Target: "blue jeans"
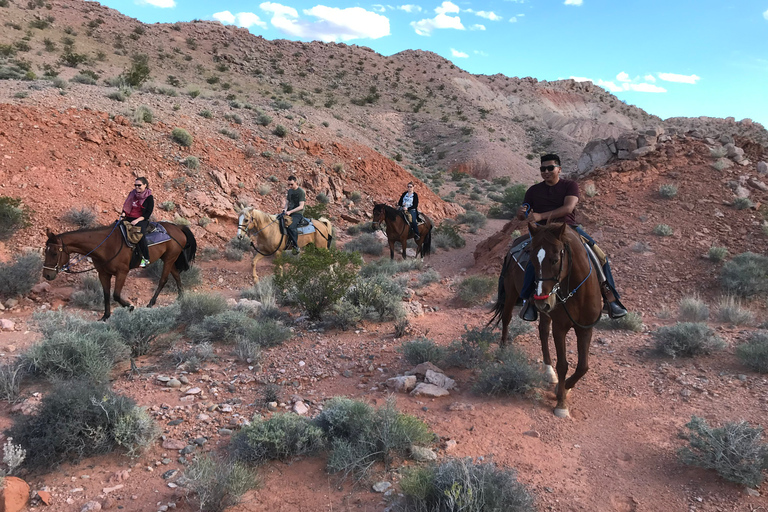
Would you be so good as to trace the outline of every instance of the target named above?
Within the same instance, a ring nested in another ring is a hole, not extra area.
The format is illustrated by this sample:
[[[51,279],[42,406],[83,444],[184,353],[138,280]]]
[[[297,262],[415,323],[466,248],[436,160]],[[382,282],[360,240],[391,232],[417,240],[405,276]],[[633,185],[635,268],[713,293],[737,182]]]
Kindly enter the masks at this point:
[[[411,229],[413,230],[414,234],[418,234],[419,233],[418,228],[418,212],[416,208],[412,208],[408,209],[408,211],[411,215]]]

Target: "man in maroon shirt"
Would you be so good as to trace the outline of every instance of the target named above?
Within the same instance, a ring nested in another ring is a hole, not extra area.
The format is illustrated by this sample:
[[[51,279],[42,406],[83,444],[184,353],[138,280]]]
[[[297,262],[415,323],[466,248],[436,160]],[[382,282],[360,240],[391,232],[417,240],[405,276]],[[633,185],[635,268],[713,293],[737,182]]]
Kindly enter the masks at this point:
[[[579,200],[579,187],[575,181],[560,178],[561,164],[558,154],[548,154],[541,157],[540,172],[544,180],[530,187],[525,194],[524,203],[517,212],[517,218],[544,224],[551,222],[563,222],[570,225],[591,244],[595,242],[578,225],[575,219],[575,208]],[[605,279],[601,284],[601,290],[606,303],[606,308],[611,318],[620,318],[628,313],[619,301],[619,296],[615,286],[607,258],[603,270]],[[526,268],[525,278],[521,296],[525,300],[520,315],[523,320],[533,321],[537,319],[537,311],[530,300],[535,276],[532,263],[529,262]]]

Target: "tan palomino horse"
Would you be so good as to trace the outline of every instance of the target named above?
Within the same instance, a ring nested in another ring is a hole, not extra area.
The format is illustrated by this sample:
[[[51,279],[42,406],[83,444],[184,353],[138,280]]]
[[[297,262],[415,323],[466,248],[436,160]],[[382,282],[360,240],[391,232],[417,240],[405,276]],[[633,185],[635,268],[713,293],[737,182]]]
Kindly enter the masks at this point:
[[[258,282],[258,276],[256,270],[257,263],[264,257],[271,256],[284,250],[288,243],[287,234],[281,233],[277,216],[252,208],[244,208],[239,216],[237,237],[242,238],[248,236],[251,240],[253,246],[257,253],[252,262],[252,270],[254,282]],[[300,248],[312,243],[319,248],[330,248],[332,239],[332,224],[326,217],[311,220],[316,230],[309,234],[299,234],[297,240]],[[285,222],[290,222],[291,218],[287,217]]]

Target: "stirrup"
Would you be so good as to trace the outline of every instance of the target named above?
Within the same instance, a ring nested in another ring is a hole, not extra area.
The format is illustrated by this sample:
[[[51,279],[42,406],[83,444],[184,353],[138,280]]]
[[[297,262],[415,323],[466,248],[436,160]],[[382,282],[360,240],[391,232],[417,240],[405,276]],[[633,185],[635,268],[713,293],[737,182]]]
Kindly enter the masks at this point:
[[[611,319],[616,319],[624,317],[628,314],[627,310],[620,305],[617,300],[612,302],[608,302],[605,306]]]
[[[538,312],[535,306],[531,300],[525,300],[522,306],[519,314],[519,318],[525,321],[536,321],[538,318]]]
[[[140,268],[144,268],[151,263],[150,262],[150,261],[144,258],[142,258],[140,264],[139,262],[139,266]]]

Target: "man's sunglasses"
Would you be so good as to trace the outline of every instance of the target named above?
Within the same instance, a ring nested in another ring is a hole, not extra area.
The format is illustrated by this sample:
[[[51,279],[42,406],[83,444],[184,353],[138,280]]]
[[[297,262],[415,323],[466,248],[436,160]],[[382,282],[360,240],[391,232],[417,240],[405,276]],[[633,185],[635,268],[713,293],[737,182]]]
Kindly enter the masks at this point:
[[[540,171],[541,173],[548,172],[552,172],[557,168],[560,166],[553,165],[549,165],[547,166],[542,166],[540,167]]]

